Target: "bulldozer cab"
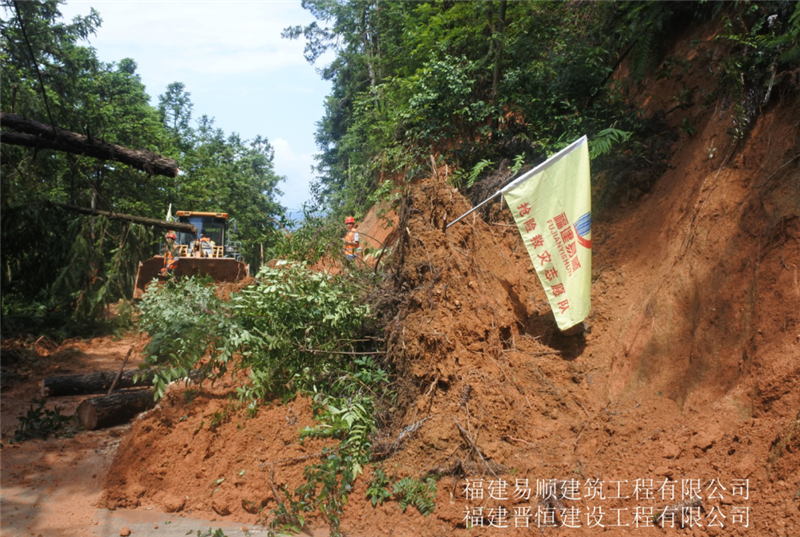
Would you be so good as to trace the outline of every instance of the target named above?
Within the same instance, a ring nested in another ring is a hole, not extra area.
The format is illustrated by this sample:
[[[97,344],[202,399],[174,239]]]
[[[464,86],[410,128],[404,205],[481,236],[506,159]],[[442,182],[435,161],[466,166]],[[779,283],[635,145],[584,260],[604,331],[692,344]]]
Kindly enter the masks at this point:
[[[222,213],[179,211],[175,214],[179,222],[193,225],[197,230],[197,235],[181,232],[177,234],[176,244],[179,248],[179,254],[184,257],[230,257],[239,258],[237,244],[229,244],[227,235],[228,213]]]
[[[229,218],[227,213],[184,211],[177,211],[175,215],[178,222],[194,225],[198,233],[177,232],[175,241],[176,267],[172,271],[176,277],[195,276],[209,276],[217,282],[236,282],[248,275],[249,269],[240,252],[241,242],[233,241],[229,235]],[[160,248],[160,254],[139,264],[134,289],[133,299],[141,299],[146,287],[155,279],[162,281],[166,278],[162,270],[165,266],[163,254],[164,244]],[[235,221],[232,226],[235,234],[236,228]]]

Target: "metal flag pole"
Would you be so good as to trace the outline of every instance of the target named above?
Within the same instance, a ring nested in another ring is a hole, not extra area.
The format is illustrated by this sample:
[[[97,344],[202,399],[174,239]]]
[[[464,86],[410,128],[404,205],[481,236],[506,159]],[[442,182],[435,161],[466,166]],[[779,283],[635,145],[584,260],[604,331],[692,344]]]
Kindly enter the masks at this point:
[[[583,143],[587,143],[587,136],[584,136],[569,145],[536,167],[517,178],[472,209],[447,225],[445,230],[496,197],[511,189],[555,163]]]
[[[478,205],[449,224],[447,225],[445,229],[449,228],[451,226],[459,221],[485,204],[499,195],[504,191],[500,190],[493,195],[482,202]]]

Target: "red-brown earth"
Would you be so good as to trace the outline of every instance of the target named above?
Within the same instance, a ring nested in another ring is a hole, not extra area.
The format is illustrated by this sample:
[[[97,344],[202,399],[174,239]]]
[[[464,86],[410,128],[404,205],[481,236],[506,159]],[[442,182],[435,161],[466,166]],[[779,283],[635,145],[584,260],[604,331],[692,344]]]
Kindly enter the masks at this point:
[[[669,169],[654,182],[622,196],[624,202],[605,207],[593,228],[593,306],[585,335],[561,336],[509,212],[496,205],[444,231],[444,224],[472,206],[441,178],[426,179],[410,189],[401,211],[391,284],[405,299],[387,329],[388,351],[397,373],[398,399],[391,428],[373,440],[376,446],[391,444],[407,426],[419,425],[382,463],[390,477],[438,477],[436,509],[426,518],[410,507],[404,515],[394,500],[373,508],[364,495],[370,477],[368,469],[351,493],[341,526],[346,535],[478,535],[560,531],[570,535],[758,535],[793,536],[800,527],[800,166],[797,95],[778,96],[755,117],[746,138],[737,143],[729,134],[735,112],[720,100],[709,104],[700,97],[711,91],[720,46],[709,30],[692,49],[688,38],[677,40],[671,55],[691,61],[689,71],[644,87],[633,99],[647,117],[674,107],[673,97],[683,87],[696,92],[694,104],[664,117],[671,127],[690,124],[670,145]],[[94,482],[104,490],[100,506],[156,508],[168,513],[253,524],[268,517],[283,489],[300,486],[304,466],[321,451],[321,443],[297,443],[299,429],[313,422],[310,404],[300,397],[287,404],[269,403],[250,419],[230,405],[235,378],[211,387],[173,390],[160,406],[125,429],[113,463],[114,433],[82,433],[70,440],[32,441],[20,448],[6,447],[10,423],[30,397],[33,383],[47,372],[33,367],[28,376],[3,392],[3,520],[10,509],[5,490],[12,485],[44,491],[91,458],[82,445],[109,446]],[[649,513],[681,503],[682,486],[700,486],[699,526],[654,528]],[[534,495],[548,479],[580,484],[577,500],[539,501]],[[562,529],[536,529],[536,512],[555,506]],[[77,507],[41,515],[74,520],[75,536],[87,520]],[[47,456],[76,458],[55,475],[47,471]],[[621,171],[593,177],[598,198]],[[603,482],[605,499],[588,497],[590,479]],[[518,528],[527,507],[531,509],[530,528]],[[676,483],[675,499],[667,497],[665,483]],[[13,457],[24,449],[33,460]],[[526,480],[532,495],[521,498]],[[465,529],[468,509],[474,528]]]

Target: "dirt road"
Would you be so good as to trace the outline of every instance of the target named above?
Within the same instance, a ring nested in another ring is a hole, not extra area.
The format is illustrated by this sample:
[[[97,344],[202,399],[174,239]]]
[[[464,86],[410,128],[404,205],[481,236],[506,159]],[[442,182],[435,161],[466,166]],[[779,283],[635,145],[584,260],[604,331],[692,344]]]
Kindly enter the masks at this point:
[[[221,528],[227,536],[262,534],[265,530],[236,523],[181,517],[165,513],[146,505],[134,510],[111,510],[98,507],[105,475],[110,471],[120,441],[132,428],[127,424],[103,430],[78,432],[71,438],[64,437],[28,440],[21,443],[9,443],[20,423],[18,418],[37,406],[31,402],[40,395],[40,380],[46,376],[117,370],[130,347],[140,351],[144,342],[135,334],[120,338],[98,338],[84,341],[72,340],[58,346],[41,339],[33,345],[24,345],[20,342],[5,342],[3,355],[2,432],[2,482],[0,534],[5,537],[26,535],[47,537],[120,536],[126,527],[136,536],[175,536]],[[60,407],[62,415],[71,415],[83,396],[49,398],[46,408]],[[134,352],[127,367],[136,367],[140,361],[139,352]]]

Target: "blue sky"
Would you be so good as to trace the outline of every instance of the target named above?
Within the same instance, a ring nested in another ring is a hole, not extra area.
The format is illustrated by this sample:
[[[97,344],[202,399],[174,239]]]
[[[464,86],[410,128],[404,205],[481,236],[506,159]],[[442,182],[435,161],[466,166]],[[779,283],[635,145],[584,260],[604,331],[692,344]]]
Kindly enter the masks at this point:
[[[330,84],[319,77],[316,70],[327,62],[325,57],[314,67],[303,58],[304,41],[281,39],[281,31],[287,26],[308,24],[314,18],[294,0],[226,1],[134,0],[69,0],[59,8],[66,21],[77,15],[87,15],[93,6],[104,20],[97,34],[88,40],[102,62],[118,62],[125,57],[137,61],[139,73],[154,106],[170,82],[184,82],[193,102],[193,119],[206,115],[215,118],[215,125],[227,133],[237,132],[246,140],[259,135],[266,136],[275,149],[275,171],[287,179],[279,186],[284,193],[280,202],[295,211],[310,198],[309,184],[312,179],[315,123],[322,118],[324,98],[330,92]]]

